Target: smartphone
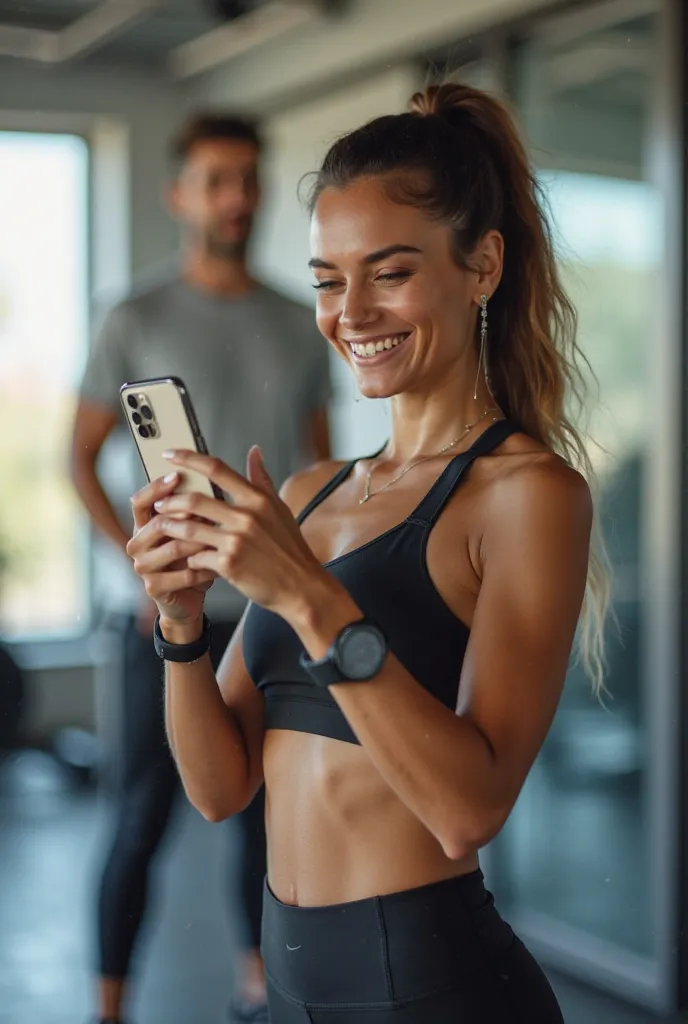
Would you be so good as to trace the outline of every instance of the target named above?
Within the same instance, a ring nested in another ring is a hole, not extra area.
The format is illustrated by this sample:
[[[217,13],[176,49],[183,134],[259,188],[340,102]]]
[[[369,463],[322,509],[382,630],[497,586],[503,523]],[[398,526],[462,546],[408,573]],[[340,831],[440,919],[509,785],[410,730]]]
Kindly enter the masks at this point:
[[[199,427],[188,391],[180,377],[170,377],[124,383],[120,389],[120,399],[145,472],[149,481],[166,475],[175,470],[180,473],[180,482],[175,493],[196,492],[224,500],[223,492],[203,475],[193,470],[180,470],[161,455],[167,449],[188,449],[207,454],[207,447]]]

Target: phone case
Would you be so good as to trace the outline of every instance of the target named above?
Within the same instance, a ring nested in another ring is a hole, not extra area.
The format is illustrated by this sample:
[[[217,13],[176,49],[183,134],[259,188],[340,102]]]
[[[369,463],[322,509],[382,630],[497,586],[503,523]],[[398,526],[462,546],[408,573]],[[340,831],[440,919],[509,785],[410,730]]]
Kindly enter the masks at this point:
[[[198,424],[188,392],[182,380],[176,377],[169,377],[125,383],[120,389],[121,403],[145,472],[149,481],[166,475],[176,469],[161,453],[168,449],[189,449],[207,454],[207,448]],[[201,474],[189,470],[179,471],[181,478],[176,493],[195,492],[222,499],[222,491]]]

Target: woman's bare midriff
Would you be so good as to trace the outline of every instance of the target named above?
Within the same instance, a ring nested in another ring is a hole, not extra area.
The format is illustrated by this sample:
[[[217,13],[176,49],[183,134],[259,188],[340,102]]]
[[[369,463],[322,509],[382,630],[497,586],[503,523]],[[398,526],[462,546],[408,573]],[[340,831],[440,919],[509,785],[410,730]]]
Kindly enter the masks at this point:
[[[273,893],[284,903],[301,906],[326,906],[409,889],[473,871],[478,866],[477,855],[458,861],[447,858],[439,843],[391,790],[360,746],[309,734],[271,729],[266,735],[264,749],[268,851],[268,878]]]

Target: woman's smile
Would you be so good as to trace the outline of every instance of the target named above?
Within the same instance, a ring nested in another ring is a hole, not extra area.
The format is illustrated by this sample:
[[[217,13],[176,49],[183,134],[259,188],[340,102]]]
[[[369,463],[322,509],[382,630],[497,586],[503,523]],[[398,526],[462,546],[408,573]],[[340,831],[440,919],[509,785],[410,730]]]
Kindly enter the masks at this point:
[[[376,366],[395,358],[413,332],[407,332],[387,334],[378,334],[374,336],[351,339],[341,339],[350,349],[354,364],[364,366]]]

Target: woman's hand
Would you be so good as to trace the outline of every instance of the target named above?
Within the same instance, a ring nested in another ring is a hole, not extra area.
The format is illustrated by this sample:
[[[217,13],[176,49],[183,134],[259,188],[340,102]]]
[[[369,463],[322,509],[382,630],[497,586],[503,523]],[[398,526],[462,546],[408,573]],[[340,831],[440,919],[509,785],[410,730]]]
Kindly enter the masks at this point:
[[[154,513],[154,503],[170,495],[179,482],[179,474],[176,472],[150,483],[137,492],[132,499],[135,533],[127,545],[127,554],[133,559],[135,572],[143,579],[147,595],[155,601],[161,618],[176,623],[196,623],[202,616],[205,594],[217,576],[211,569],[188,566],[188,557],[202,551],[203,545],[197,542],[170,538],[162,528],[162,518]]]
[[[250,600],[289,619],[321,583],[331,580],[307,545],[290,510],[277,493],[264,465],[259,449],[255,447],[250,450],[247,461],[247,479],[217,459],[189,451],[174,451],[167,456],[177,466],[200,472],[232,498],[233,504],[196,493],[174,495],[155,502],[155,508],[160,514],[160,529],[174,541],[197,544],[198,553],[188,556],[188,568],[209,571],[223,577]],[[192,518],[174,519],[168,517],[178,513]]]

